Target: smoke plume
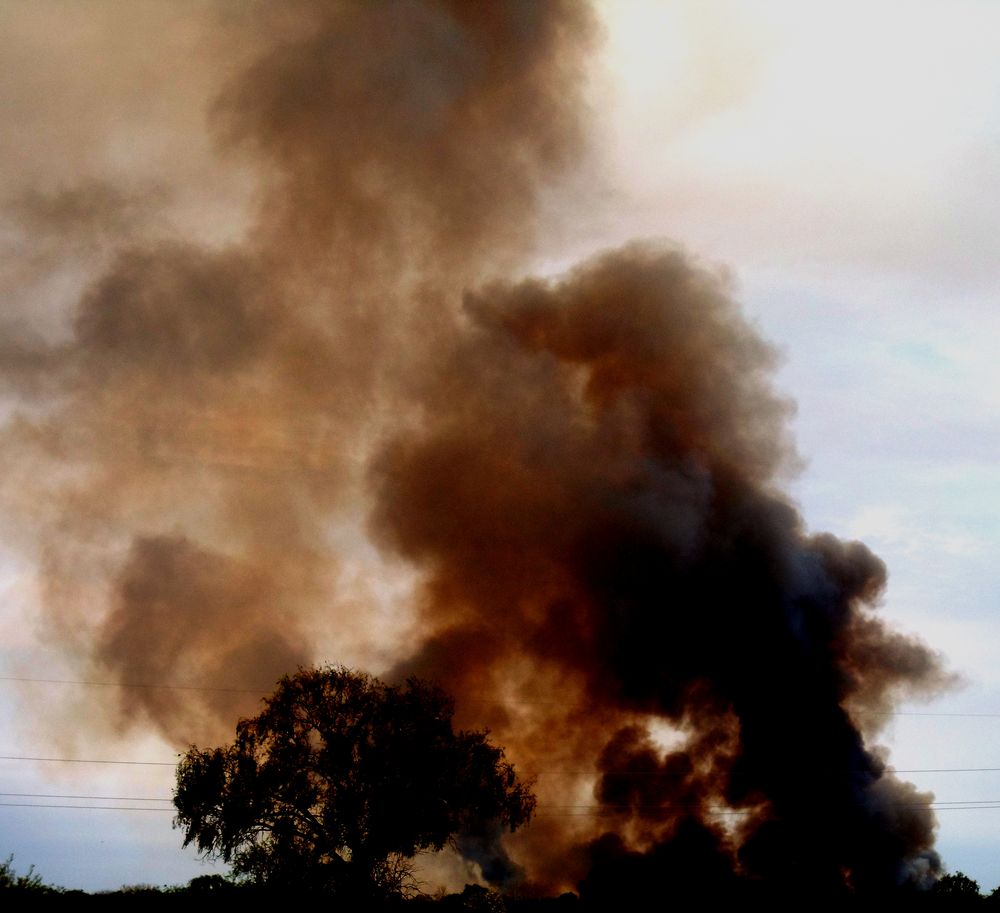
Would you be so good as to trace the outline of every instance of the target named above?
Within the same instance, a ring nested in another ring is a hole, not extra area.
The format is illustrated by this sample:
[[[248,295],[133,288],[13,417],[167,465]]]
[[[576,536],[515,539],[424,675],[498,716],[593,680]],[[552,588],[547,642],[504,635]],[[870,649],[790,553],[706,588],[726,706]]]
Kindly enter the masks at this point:
[[[243,53],[220,57],[206,116],[219,157],[250,178],[237,237],[208,228],[165,190],[105,166],[68,186],[28,188],[9,210],[3,284],[21,301],[59,300],[44,320],[14,311],[0,353],[10,412],[1,434],[8,522],[43,572],[42,629],[83,673],[134,685],[171,683],[207,689],[123,688],[110,711],[117,732],[150,725],[178,746],[226,737],[259,688],[303,662],[361,657],[392,676],[432,676],[456,694],[463,725],[489,726],[521,770],[535,773],[540,813],[530,829],[504,842],[488,827],[462,843],[490,879],[524,878],[541,890],[576,885],[598,900],[625,882],[696,872],[723,891],[737,878],[811,885],[814,890],[876,892],[932,878],[939,869],[929,798],[895,777],[871,742],[893,701],[943,681],[936,659],[924,646],[885,627],[875,613],[886,568],[863,544],[810,533],[782,488],[799,463],[786,428],[793,407],[771,384],[777,356],[735,305],[725,280],[677,248],[637,242],[593,257],[558,278],[525,278],[524,266],[544,248],[543,198],[586,156],[585,70],[599,33],[592,11],[576,0],[317,2],[209,6],[199,12],[203,33],[236,36]],[[411,583],[405,602],[378,595],[378,578],[403,574]],[[48,282],[68,262],[72,276]]]

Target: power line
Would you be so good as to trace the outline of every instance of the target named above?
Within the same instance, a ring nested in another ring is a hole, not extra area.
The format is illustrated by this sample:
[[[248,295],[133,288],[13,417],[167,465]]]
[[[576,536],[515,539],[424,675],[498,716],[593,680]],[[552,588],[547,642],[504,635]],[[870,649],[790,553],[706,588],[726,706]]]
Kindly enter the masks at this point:
[[[602,770],[591,768],[573,768],[561,769],[555,768],[530,772],[525,772],[524,777],[529,778],[565,775],[591,775],[605,777],[657,777],[682,779],[687,773],[678,773],[662,770],[638,770],[618,769]],[[1000,767],[962,767],[940,768],[902,768],[888,767],[882,773],[887,774],[912,774],[935,773],[980,772],[1000,772]]]
[[[104,801],[130,801],[153,802],[173,802],[172,798],[121,796],[107,796],[64,794],[43,794],[16,792],[0,792],[0,796],[5,797],[34,798],[47,798]]]
[[[173,813],[174,809],[133,806],[108,806],[86,805],[47,804],[39,803],[16,803],[0,802],[0,807],[35,808],[64,809],[106,810],[125,811],[169,812]]]
[[[671,810],[677,811],[694,810],[713,816],[726,816],[753,815],[757,809],[736,809],[725,806],[703,807],[688,805],[646,805],[626,806],[622,805],[540,806],[534,817],[542,818],[565,817],[612,817],[621,812]],[[928,809],[936,811],[979,810],[1000,810],[1000,800],[963,800],[959,801],[922,803],[890,803],[889,807],[901,809]],[[776,820],[779,816],[768,813],[767,818]],[[554,812],[548,809],[561,809]]]
[[[174,761],[169,762],[104,759],[89,759],[0,755],[0,760],[30,761],[64,763],[109,764],[147,766],[163,766],[176,767],[178,762]],[[616,776],[683,776],[668,771],[646,770],[609,770],[603,771],[590,768],[578,769],[553,769],[531,772],[525,776],[541,776],[565,774]],[[889,767],[883,772],[894,774],[980,772],[1000,772],[1000,767],[956,767],[934,768],[899,768]]]
[[[696,802],[672,802],[637,804],[630,803],[608,803],[557,804],[553,803],[545,803],[539,808],[568,810],[619,809],[625,810],[636,809],[691,809],[711,811],[737,811],[749,813],[755,809],[735,809],[727,805],[707,805]],[[31,793],[23,792],[0,792],[1,797],[71,799],[75,800],[106,801],[174,802],[173,797],[107,796],[103,795]],[[930,807],[965,806],[970,805],[986,807],[995,806],[1000,807],[1000,800],[978,799],[974,800],[935,800],[931,802],[901,802],[887,803],[893,807],[915,808]]]
[[[993,772],[1000,771],[1000,768],[994,767],[979,767],[961,768],[957,767],[955,768],[943,768],[909,769],[887,768],[885,773],[941,773],[964,772]]]
[[[174,809],[133,806],[113,806],[25,803],[14,803],[0,802],[0,807],[66,810],[90,810],[136,812],[168,812],[173,813]],[[540,818],[573,817],[583,818],[604,815],[609,811],[604,809],[562,812],[537,812],[534,817]],[[1000,810],[1000,805],[969,805],[958,807],[919,806],[943,811],[966,810]],[[730,809],[710,812],[714,815],[740,815],[750,813],[746,811]]]
[[[627,811],[683,810],[691,806],[628,806],[596,805],[592,806],[541,806],[539,811],[534,814],[535,818],[611,816],[616,812]],[[22,803],[0,802],[0,807],[71,810],[95,810],[161,812],[173,813],[175,809],[138,806],[119,806],[42,803]],[[1000,810],[1000,800],[977,801],[968,800],[963,802],[943,803],[894,803],[890,807],[908,809],[931,809],[937,811],[977,810]],[[697,809],[712,815],[749,815],[755,813],[755,809],[734,809],[726,807]],[[562,811],[548,811],[551,807]],[[77,797],[84,800],[89,797]]]
[[[669,809],[705,811],[730,811],[751,814],[757,811],[756,807],[740,809],[728,805],[706,804],[695,802],[664,802],[662,803],[600,803],[578,804],[540,804],[538,808],[568,810],[665,810]],[[979,800],[935,800],[931,802],[895,802],[885,803],[886,806],[896,808],[927,808],[972,806],[991,807],[1000,807],[1000,800],[977,799]],[[824,803],[813,803],[813,807],[819,806]]]
[[[96,759],[61,758],[24,756],[12,756],[0,755],[0,760],[30,761],[68,763],[105,764],[147,766],[162,766],[177,767],[177,762],[136,761],[132,760]]]
[[[268,694],[274,690],[275,684],[253,688],[203,686],[166,683],[126,682],[35,678],[18,676],[0,676],[0,681],[27,683],[75,685],[98,687],[116,687],[142,689],[172,690],[219,693]],[[867,713],[888,716],[978,718],[1000,718],[1000,712],[953,712],[866,710]],[[464,703],[494,705],[515,705],[538,706],[565,705],[564,701],[537,699],[538,700],[463,697],[458,700]]]
[[[571,810],[578,809],[664,809],[668,808],[716,811],[731,811],[751,812],[755,809],[734,809],[728,805],[712,805],[694,801],[687,802],[635,803],[618,803],[608,802],[567,804],[545,803],[539,807],[549,809]],[[114,796],[82,794],[63,794],[16,792],[0,792],[0,797],[41,798],[106,801],[173,802],[173,797]],[[908,808],[964,806],[1000,807],[1000,799],[950,800],[936,799],[930,802],[893,802],[887,804],[893,807],[903,807]]]
[[[912,711],[866,711],[885,715],[900,716],[932,717],[987,718],[1000,718],[1000,713],[958,712],[934,712]]]
[[[274,685],[258,688],[213,687],[207,686],[182,685],[167,683],[148,683],[80,680],[50,679],[9,676],[0,676],[0,681],[28,683],[78,685],[100,687],[120,687],[127,688],[173,690],[212,692],[219,693],[244,693],[251,694],[268,693],[274,690]]]

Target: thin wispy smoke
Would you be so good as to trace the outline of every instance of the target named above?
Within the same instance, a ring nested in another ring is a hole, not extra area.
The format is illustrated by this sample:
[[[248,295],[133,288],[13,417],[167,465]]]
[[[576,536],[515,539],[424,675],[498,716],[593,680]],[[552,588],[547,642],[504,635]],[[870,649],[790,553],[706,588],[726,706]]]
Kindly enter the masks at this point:
[[[9,523],[43,570],[43,629],[82,670],[123,680],[250,688],[321,656],[319,644],[340,644],[385,665],[385,642],[396,644],[387,674],[433,676],[456,694],[463,723],[489,726],[521,769],[537,772],[540,808],[561,809],[505,843],[488,826],[459,843],[494,882],[522,878],[542,891],[577,883],[594,898],[622,880],[670,869],[704,872],[721,886],[738,877],[782,877],[834,890],[882,890],[936,874],[933,815],[866,743],[895,699],[938,687],[945,678],[929,649],[884,627],[875,614],[886,568],[863,544],[809,533],[782,487],[799,465],[786,426],[793,407],[772,385],[776,354],[738,310],[725,280],[677,248],[638,242],[594,257],[555,279],[524,278],[524,265],[546,248],[539,199],[583,159],[591,116],[584,103],[586,65],[600,38],[594,14],[578,0],[477,4],[456,0],[389,0],[379,3],[288,2],[205,6],[203,28],[241,35],[247,54],[221,58],[205,125],[223,159],[254,177],[239,238],[172,229],[191,204],[171,210],[172,174],[143,189],[131,175],[79,175],[75,186],[20,188],[8,216],[8,261],[0,280],[25,302],[60,292],[43,278],[71,258],[81,290],[52,307],[48,324],[15,312],[0,351],[11,414],[1,433]],[[254,702],[233,693],[133,689],[108,710],[117,731],[152,726],[178,746],[224,737]],[[343,571],[351,550],[367,555],[369,575],[408,573],[415,582],[401,618],[386,619],[386,605],[349,594]]]

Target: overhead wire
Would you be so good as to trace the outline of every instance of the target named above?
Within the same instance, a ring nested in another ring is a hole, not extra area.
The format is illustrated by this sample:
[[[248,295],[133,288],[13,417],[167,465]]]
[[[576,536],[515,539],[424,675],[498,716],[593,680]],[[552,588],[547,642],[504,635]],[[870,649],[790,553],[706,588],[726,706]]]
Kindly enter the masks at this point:
[[[597,815],[612,815],[622,811],[648,811],[693,808],[716,815],[750,815],[754,810],[723,807],[686,806],[670,803],[650,806],[602,804],[582,805],[540,805],[536,817],[583,817]],[[57,684],[100,687],[113,687],[223,693],[267,694],[274,686],[255,688],[218,687],[157,682],[148,683],[0,676],[0,681],[34,684]],[[176,767],[177,761],[153,761],[122,759],[102,759],[17,755],[0,755],[0,760],[48,763]],[[137,806],[19,802],[0,801],[0,807],[122,811],[150,811],[173,812],[172,808]],[[0,792],[0,797],[69,799],[81,802],[110,801],[164,803],[173,801],[167,798],[150,797]],[[956,800],[925,803],[897,803],[901,808],[929,808],[942,811],[1000,809],[1000,800]],[[542,776],[566,774],[630,776],[672,776],[668,771],[646,770],[622,770],[600,771],[591,769],[567,770],[536,771],[532,776]],[[940,767],[936,768],[887,768],[886,773],[905,774],[974,773],[1000,772],[1000,767]],[[881,714],[897,716],[977,718],[1000,718],[1000,713],[931,712],[927,711],[873,711]],[[465,698],[466,703],[540,705],[561,703],[557,701]]]
[[[177,767],[177,761],[170,762],[130,760],[65,758],[31,756],[13,755],[0,755],[1,760],[48,762],[94,764],[109,764],[143,766],[162,766]]]
[[[107,759],[68,758],[16,755],[0,755],[0,760],[64,763],[131,765],[138,766],[159,766],[176,767],[179,761],[154,761]],[[673,772],[658,770],[639,770],[617,769],[601,770],[592,768],[566,769],[551,768],[527,773],[524,775],[531,777],[553,775],[594,775],[617,776],[660,776],[667,777],[682,776]],[[995,767],[950,767],[928,768],[906,768],[886,767],[885,773],[899,774],[946,773],[973,773],[1000,772],[1000,766]]]
[[[274,690],[274,684],[251,687],[226,687],[181,684],[162,682],[128,682],[73,679],[40,678],[21,676],[0,676],[0,681],[34,684],[53,684],[144,689],[154,689],[220,693],[269,694]],[[889,716],[981,718],[1000,718],[1000,712],[963,712],[866,710],[867,713]],[[527,706],[562,705],[564,701],[540,699],[532,699],[463,697],[462,702],[477,704]]]

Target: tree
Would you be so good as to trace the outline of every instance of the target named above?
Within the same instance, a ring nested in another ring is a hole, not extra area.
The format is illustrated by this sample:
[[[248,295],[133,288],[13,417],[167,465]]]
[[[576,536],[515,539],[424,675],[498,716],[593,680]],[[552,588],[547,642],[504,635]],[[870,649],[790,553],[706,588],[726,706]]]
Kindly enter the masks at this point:
[[[233,745],[203,750],[192,746],[177,766],[175,825],[185,830],[184,845],[194,844],[202,854],[229,862],[237,875],[258,883],[371,896],[404,893],[411,873],[409,862],[421,850],[440,849],[465,829],[493,820],[513,830],[530,820],[535,801],[529,787],[520,782],[502,750],[488,742],[488,731],[453,731],[454,702],[439,688],[412,678],[400,687],[389,686],[366,674],[341,667],[321,667],[284,677],[258,717],[239,721]]]
[[[34,865],[30,866],[27,873],[19,875],[15,870],[13,864],[13,853],[0,863],[0,891],[6,891],[24,893],[54,893],[60,890],[44,883],[43,879],[34,870]]]
[[[977,882],[960,871],[950,874],[945,874],[933,885],[932,892],[943,904],[944,908],[963,908],[968,906],[977,905],[982,901],[979,885]]]

